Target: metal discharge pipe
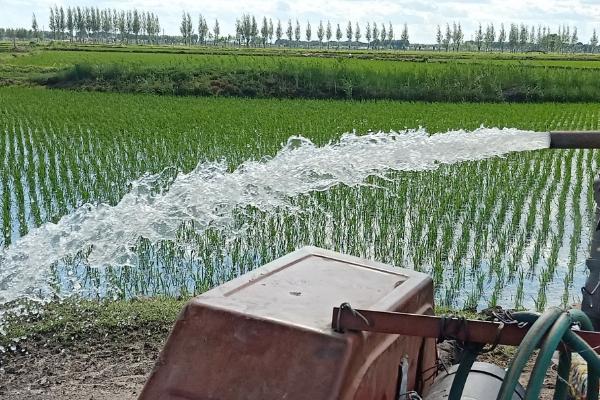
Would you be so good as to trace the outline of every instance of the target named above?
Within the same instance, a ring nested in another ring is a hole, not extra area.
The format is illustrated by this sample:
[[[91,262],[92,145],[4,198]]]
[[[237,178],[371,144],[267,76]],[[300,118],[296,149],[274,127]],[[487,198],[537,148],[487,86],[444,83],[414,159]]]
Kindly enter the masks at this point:
[[[600,331],[600,177],[597,177],[594,181],[593,187],[594,191],[594,197],[596,205],[595,210],[595,227],[591,241],[589,258],[585,262],[590,272],[585,284],[582,288],[582,302],[581,309],[591,320],[596,331]],[[555,132],[550,132],[550,148],[559,149],[600,149],[600,131],[557,131]]]
[[[550,148],[559,149],[600,149],[600,131],[555,131],[550,133]]]

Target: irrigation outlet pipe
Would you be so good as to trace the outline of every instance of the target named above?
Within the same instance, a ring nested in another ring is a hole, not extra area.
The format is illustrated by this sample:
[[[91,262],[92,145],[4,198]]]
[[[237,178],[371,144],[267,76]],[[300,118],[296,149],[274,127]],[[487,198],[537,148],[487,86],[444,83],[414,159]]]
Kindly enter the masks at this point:
[[[541,315],[529,312],[519,312],[511,314],[516,321],[533,324],[519,345],[516,355],[511,362],[496,400],[512,400],[519,378],[527,362],[531,357],[536,348],[540,349],[526,389],[525,400],[538,400],[543,382],[555,350],[559,350],[558,373],[553,400],[565,400],[568,394],[568,382],[571,364],[571,350],[579,353],[588,364],[587,388],[587,400],[598,400],[599,392],[600,358],[592,347],[572,331],[571,327],[576,324],[583,330],[594,331],[594,327],[589,317],[582,310],[573,309],[566,311],[556,308],[550,308]],[[577,148],[600,148],[600,132],[590,132],[556,131],[550,133],[550,148],[560,149]],[[449,395],[449,400],[460,400],[468,376],[473,364],[483,347],[477,344],[467,343],[461,362],[455,376]]]
[[[563,400],[567,398],[568,390],[567,384],[571,365],[571,351],[577,352],[584,358],[588,365],[587,390],[587,400],[598,400],[599,390],[598,379],[600,375],[600,358],[592,347],[572,331],[571,327],[576,324],[583,330],[593,330],[592,322],[582,311],[575,309],[566,311],[556,308],[551,308],[540,315],[529,312],[519,312],[511,314],[516,321],[532,324],[520,345],[515,356],[512,360],[503,381],[497,400],[512,400],[519,378],[527,362],[531,357],[536,348],[541,347],[526,390],[525,400],[535,400],[539,398],[545,375],[550,365],[553,353],[558,349],[560,353],[557,379],[553,400]],[[478,354],[482,350],[482,346],[477,344],[467,345],[450,391],[449,400],[457,400],[461,399],[464,386],[472,365]]]

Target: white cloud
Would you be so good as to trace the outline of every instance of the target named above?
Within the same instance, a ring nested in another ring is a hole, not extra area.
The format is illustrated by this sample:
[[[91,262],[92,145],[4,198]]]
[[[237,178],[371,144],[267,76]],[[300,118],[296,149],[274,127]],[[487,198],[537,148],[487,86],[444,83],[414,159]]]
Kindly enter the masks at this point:
[[[266,1],[258,0],[211,0],[171,0],[167,2],[163,0],[103,1],[82,0],[77,2],[64,2],[53,0],[2,0],[2,11],[0,15],[0,26],[7,27],[24,26],[29,27],[32,13],[37,13],[39,25],[47,25],[48,10],[51,5],[68,6],[78,5],[117,8],[136,8],[155,12],[160,16],[161,22],[167,33],[177,33],[181,14],[184,10],[190,12],[195,22],[199,13],[203,14],[212,26],[215,18],[219,19],[223,33],[233,32],[235,18],[245,12],[261,17],[265,16],[285,21],[289,18],[298,19],[303,25],[308,19],[314,27],[321,18],[345,26],[348,20],[360,21],[363,26],[368,21],[382,23],[393,22],[395,32],[400,33],[402,24],[407,22],[412,42],[433,42],[437,23],[443,26],[446,22],[459,21],[463,25],[466,39],[470,38],[478,23],[523,23],[527,25],[548,25],[554,28],[561,24],[576,25],[579,29],[580,40],[587,42],[594,28],[600,28],[600,2],[593,0],[535,0],[531,1],[515,0],[468,0],[464,1],[446,0],[431,1],[385,0],[305,0],[301,1],[281,0]]]

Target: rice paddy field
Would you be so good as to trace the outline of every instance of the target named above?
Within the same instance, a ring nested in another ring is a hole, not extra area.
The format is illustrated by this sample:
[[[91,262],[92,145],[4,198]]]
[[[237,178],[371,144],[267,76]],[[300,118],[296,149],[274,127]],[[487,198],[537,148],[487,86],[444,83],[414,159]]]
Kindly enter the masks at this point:
[[[307,192],[290,190],[284,201],[268,206],[259,202],[217,203],[210,212],[220,217],[219,224],[186,221],[186,210],[177,210],[178,227],[169,240],[139,239],[128,251],[130,259],[116,259],[113,265],[98,265],[87,259],[94,247],[76,248],[59,259],[32,250],[31,259],[47,257],[49,263],[41,272],[25,270],[22,280],[42,277],[48,287],[25,287],[26,297],[44,297],[49,293],[96,298],[122,299],[152,296],[187,296],[201,292],[304,245],[314,245],[425,272],[434,277],[437,305],[469,309],[498,305],[542,310],[548,306],[577,302],[586,274],[585,262],[592,223],[593,204],[592,182],[599,168],[600,153],[584,150],[538,150],[414,171],[389,171],[369,177],[359,184],[335,184]],[[76,218],[85,208],[114,207],[140,193],[151,199],[171,190],[175,177],[200,171],[207,176],[190,182],[184,195],[200,200],[211,196],[211,166],[225,174],[246,168],[250,159],[266,164],[286,146],[322,146],[344,140],[344,133],[388,132],[421,127],[432,133],[458,129],[472,130],[481,126],[543,131],[566,129],[593,130],[600,124],[600,105],[591,103],[565,104],[545,103],[531,104],[421,103],[417,102],[165,97],[150,95],[47,90],[38,88],[5,87],[0,90],[0,255],[22,245],[41,227],[62,227],[53,245],[68,250],[71,237],[77,236],[77,224],[66,225],[64,217]],[[0,271],[4,280],[14,276],[14,271]],[[137,222],[124,219],[119,223],[127,225]]]
[[[295,62],[308,64],[320,62],[329,63],[340,62],[340,58],[371,61],[404,61],[404,65],[416,62],[449,63],[458,61],[476,63],[488,63],[510,65],[522,64],[532,66],[549,66],[579,69],[600,68],[600,57],[596,54],[577,55],[571,54],[567,55],[549,54],[528,55],[515,53],[488,53],[422,52],[381,52],[349,51],[343,48],[337,50],[333,48],[329,50],[283,49],[272,48],[266,49],[200,49],[185,47],[170,48],[166,47],[130,46],[122,48],[114,47],[91,46],[80,48],[57,48],[12,55],[5,54],[4,61],[12,65],[47,66],[63,67],[81,63],[101,64],[114,63],[132,65],[140,64],[163,67],[167,65],[185,65],[189,67],[216,64],[233,64],[241,58],[252,69],[268,67],[274,61],[289,63]],[[0,43],[0,54],[2,48]]]

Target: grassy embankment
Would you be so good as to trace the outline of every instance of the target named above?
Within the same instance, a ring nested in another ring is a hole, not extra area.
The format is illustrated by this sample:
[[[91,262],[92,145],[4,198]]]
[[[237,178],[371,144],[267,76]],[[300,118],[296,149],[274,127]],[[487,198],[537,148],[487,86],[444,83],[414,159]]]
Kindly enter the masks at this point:
[[[0,335],[0,346],[4,347],[0,354],[0,367],[3,363],[3,357],[19,355],[39,346],[61,349],[65,347],[93,345],[94,341],[110,336],[116,339],[134,334],[145,336],[153,340],[163,341],[187,300],[162,297],[148,299],[136,299],[124,301],[98,301],[78,299],[50,303],[42,308],[38,306],[31,308],[32,312],[26,318],[11,316],[5,323],[6,336]],[[442,314],[454,313],[476,319],[477,313],[438,308],[435,313]],[[14,338],[22,338],[18,342]]]
[[[301,51],[297,49],[209,49],[83,46],[45,49],[5,56],[0,60],[0,67],[5,83],[19,82],[44,86],[85,90],[203,96],[230,96],[262,98],[370,99],[461,102],[545,102],[600,101],[600,82],[596,77],[600,62],[594,55],[521,55],[491,53],[477,56],[472,53],[438,53],[370,52],[360,51],[351,53],[332,50]]]

